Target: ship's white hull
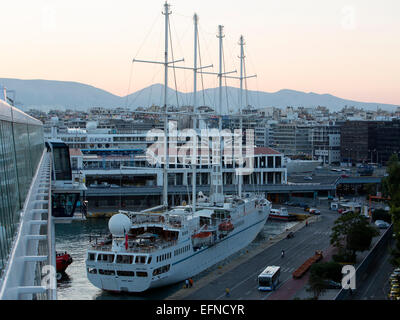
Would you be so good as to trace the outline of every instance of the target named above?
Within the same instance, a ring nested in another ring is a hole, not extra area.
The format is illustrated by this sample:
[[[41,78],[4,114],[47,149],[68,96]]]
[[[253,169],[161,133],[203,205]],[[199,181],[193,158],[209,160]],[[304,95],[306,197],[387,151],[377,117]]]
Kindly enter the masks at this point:
[[[110,291],[127,292],[142,292],[149,289],[168,285],[182,281],[198,274],[230,256],[242,249],[252,242],[263,227],[268,218],[270,208],[257,209],[243,217],[243,224],[236,228],[224,238],[213,245],[196,251],[193,251],[190,239],[186,242],[179,245],[190,245],[190,250],[185,254],[176,257],[172,256],[171,266],[169,271],[160,275],[153,276],[151,271],[160,266],[159,264],[150,266],[132,265],[128,268],[136,273],[138,271],[144,271],[148,273],[149,277],[140,278],[136,276],[132,278],[109,275],[103,275],[87,273],[88,278],[93,285],[104,290]],[[118,270],[120,266],[114,263],[92,264],[87,261],[87,268],[103,268],[107,270]],[[173,247],[164,251],[166,252],[174,251]],[[122,266],[124,270],[128,270],[126,266]]]
[[[252,242],[263,227],[269,215],[253,213],[255,218],[240,230],[234,232],[226,238],[213,246],[200,250],[192,254],[188,257],[180,260],[172,264],[171,270],[170,274],[166,274],[166,277],[162,279],[156,279],[151,282],[150,288],[153,288],[178,282],[194,276],[209,268],[244,248]]]

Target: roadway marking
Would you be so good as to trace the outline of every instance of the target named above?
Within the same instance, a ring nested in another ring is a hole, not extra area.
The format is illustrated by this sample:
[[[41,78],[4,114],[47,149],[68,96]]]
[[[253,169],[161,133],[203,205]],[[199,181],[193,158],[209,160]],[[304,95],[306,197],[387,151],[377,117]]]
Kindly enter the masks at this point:
[[[255,273],[250,274],[250,276],[237,283],[231,288],[230,289],[231,292],[236,288],[241,285],[247,281],[251,278],[257,275],[266,268],[264,266],[260,271],[256,271]],[[292,251],[296,249],[302,245],[306,241],[310,242],[309,238],[313,236],[311,235],[310,237],[306,237],[303,241],[296,243],[296,245],[285,250],[288,251]],[[275,262],[282,261],[283,258],[280,257],[270,261],[275,264]],[[218,300],[224,297],[227,294],[223,293],[214,300]],[[260,254],[272,247],[273,246],[270,247],[265,249],[256,255]],[[283,243],[281,242],[285,240],[284,239],[275,243],[274,242],[274,246],[277,243]],[[301,229],[297,231],[301,231],[305,229]],[[289,277],[289,279],[285,281],[282,285],[287,281],[290,279]],[[230,272],[232,271],[231,269]]]

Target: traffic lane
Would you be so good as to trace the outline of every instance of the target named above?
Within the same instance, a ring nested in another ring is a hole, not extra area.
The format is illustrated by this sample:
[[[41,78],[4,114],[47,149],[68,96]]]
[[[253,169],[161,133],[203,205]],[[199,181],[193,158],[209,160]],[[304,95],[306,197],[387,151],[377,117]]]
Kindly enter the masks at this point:
[[[307,259],[314,254],[316,249],[322,249],[329,246],[329,239],[326,239],[325,243],[320,242],[320,236],[323,232],[328,236],[330,227],[324,228],[326,229],[311,230],[315,228],[307,227],[310,229],[303,228],[304,232],[308,232],[301,242],[297,241],[295,246],[293,246],[294,239],[285,239],[280,242],[280,246],[275,245],[274,252],[270,253],[275,259],[262,263],[261,267],[248,277],[254,279],[244,279],[233,288],[232,289],[240,294],[245,292],[245,296],[237,296],[231,292],[231,298],[245,298],[249,299],[264,298],[265,293],[260,293],[257,288],[257,277],[266,266],[275,264],[282,266],[282,271],[281,280],[284,282],[291,278],[292,272],[296,269]],[[281,250],[284,249],[286,253],[284,258],[281,258]],[[250,289],[254,291],[251,296],[249,293]],[[287,241],[291,241],[291,244],[287,245]],[[301,238],[300,233],[297,239]]]
[[[302,251],[299,250],[294,254],[288,262],[282,265],[281,283],[276,290],[277,291],[289,281],[292,280],[292,273],[309,258],[315,254],[315,250],[322,250],[324,253],[330,246],[330,239],[325,237],[322,242],[318,232],[318,234],[314,234],[315,236],[312,240],[307,243],[307,245],[303,245]],[[285,290],[293,289],[292,295],[294,295],[298,290],[302,289],[307,281],[303,283],[299,286],[300,280],[296,280],[290,287],[285,288]],[[261,299],[267,299],[272,292]],[[256,298],[255,294],[251,299]]]
[[[258,256],[254,257],[245,264],[249,264],[243,267],[244,271],[253,270],[248,276],[231,287],[227,286],[230,290],[230,297],[226,297],[224,293],[220,294],[216,299],[258,299],[266,297],[266,293],[258,291],[257,280],[258,275],[264,270],[267,265],[280,265],[282,270],[281,277],[281,285],[292,277],[292,272],[298,268],[303,262],[314,254],[315,250],[322,249],[329,247],[330,241],[329,235],[333,220],[326,218],[325,223],[319,225],[310,224],[309,227],[305,227],[297,232],[295,238],[291,239],[284,239],[268,249],[270,252],[263,252]],[[281,249],[285,250],[285,257],[281,259]],[[322,242],[321,235],[324,235]],[[233,270],[237,273],[239,271]]]
[[[390,289],[389,277],[392,272],[393,268],[390,262],[390,256],[389,247],[387,247],[384,252],[373,264],[372,268],[368,270],[367,277],[360,283],[356,283],[356,288],[355,293],[352,297],[353,300],[388,300],[388,296]]]
[[[282,240],[265,250],[249,260],[242,263],[230,271],[223,274],[213,281],[204,287],[197,290],[185,298],[188,299],[202,299],[206,298],[211,299],[224,298],[226,288],[228,287],[231,291],[231,296],[228,298],[232,299],[232,291],[242,283],[246,282],[252,277],[259,274],[259,270],[263,269],[274,257],[280,257],[282,248],[282,244],[289,245],[283,249],[294,251],[292,252],[298,251],[298,247],[300,247],[304,244],[297,242],[303,238],[303,241],[309,241],[312,236],[309,232],[315,228],[321,230],[321,222],[323,224],[327,223],[329,229],[332,224],[333,218],[328,216],[323,218],[316,226],[312,222],[309,227],[305,227],[295,233],[295,238]],[[238,283],[238,275],[249,274],[250,269],[250,275],[243,279]],[[292,246],[295,240],[296,245]],[[287,240],[291,244],[286,244]]]

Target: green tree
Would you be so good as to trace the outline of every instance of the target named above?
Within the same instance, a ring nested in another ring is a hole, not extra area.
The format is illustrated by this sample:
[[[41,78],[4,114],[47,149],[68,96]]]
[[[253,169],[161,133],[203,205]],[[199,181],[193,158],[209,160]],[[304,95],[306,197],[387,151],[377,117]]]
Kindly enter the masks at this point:
[[[393,228],[395,236],[395,248],[391,251],[392,259],[392,264],[396,266],[400,266],[400,164],[398,156],[395,154],[391,156],[389,161],[387,170],[388,176],[383,179],[382,184],[385,195],[389,196],[391,200],[389,201],[390,209],[390,213],[392,218]]]
[[[321,262],[313,264],[310,269],[310,274],[314,274],[325,279],[327,279],[332,280],[336,282],[340,282],[342,278],[342,265],[336,262],[330,261],[332,262]]]
[[[352,251],[354,255],[357,251],[364,251],[369,249],[372,241],[372,238],[380,234],[374,227],[369,225],[365,219],[363,223],[358,223],[354,224],[352,228],[350,229],[346,239],[347,245],[347,249]]]
[[[326,291],[326,286],[322,277],[315,273],[311,273],[308,282],[309,286],[306,290],[313,293],[314,299],[318,300],[319,296]]]
[[[378,233],[374,227],[370,226],[366,218],[359,213],[349,212],[339,217],[336,221],[332,229],[331,237],[330,241],[332,245],[339,249],[339,254],[344,256],[353,257],[352,261],[355,259],[357,251],[363,251],[368,249],[371,243],[372,238],[378,234]]]

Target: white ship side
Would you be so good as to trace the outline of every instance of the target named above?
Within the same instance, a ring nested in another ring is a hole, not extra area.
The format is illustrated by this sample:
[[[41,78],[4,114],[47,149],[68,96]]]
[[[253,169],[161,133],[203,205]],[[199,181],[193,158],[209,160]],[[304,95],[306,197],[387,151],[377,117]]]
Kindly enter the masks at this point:
[[[150,289],[175,283],[194,276],[219,262],[245,247],[253,240],[263,227],[268,218],[271,206],[269,202],[262,197],[255,195],[251,195],[243,200],[235,197],[226,197],[223,207],[214,207],[209,204],[199,204],[197,211],[193,214],[190,206],[177,207],[162,213],[156,213],[152,210],[144,212],[124,212],[111,218],[110,225],[124,214],[130,217],[131,226],[128,233],[124,236],[121,227],[119,235],[114,234],[110,244],[104,240],[88,250],[86,264],[88,278],[93,285],[104,290],[124,292],[140,292]]]

